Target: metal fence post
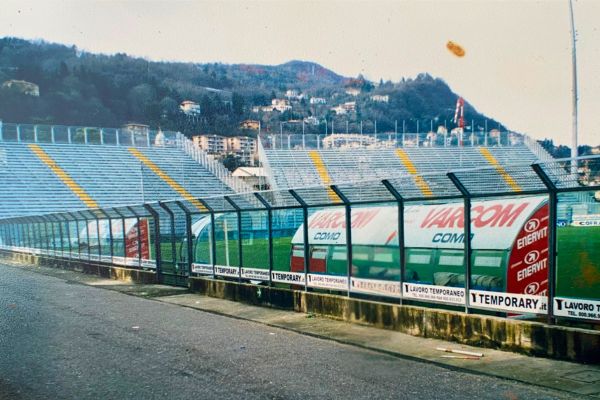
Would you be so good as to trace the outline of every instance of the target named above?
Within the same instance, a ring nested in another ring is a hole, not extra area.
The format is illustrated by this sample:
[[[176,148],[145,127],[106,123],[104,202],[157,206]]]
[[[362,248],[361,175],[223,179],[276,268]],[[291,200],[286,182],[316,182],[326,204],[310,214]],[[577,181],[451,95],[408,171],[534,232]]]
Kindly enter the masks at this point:
[[[45,236],[46,250],[46,254],[44,255],[48,256],[50,251],[50,236],[48,232],[48,229],[46,216],[41,216],[43,223]]]
[[[174,214],[172,210],[163,202],[159,201],[158,204],[169,216],[170,226],[170,233],[171,255],[171,262],[173,263],[173,267],[175,267],[177,262],[176,258],[176,254],[175,225]]]
[[[63,214],[58,215],[61,219],[61,224],[60,222],[61,230],[61,238],[63,238],[62,245],[63,249],[62,254],[63,254],[63,258],[71,258],[71,253],[70,230],[69,222],[68,218]],[[68,257],[65,256],[65,252],[64,248],[68,248]],[[66,234],[66,244],[65,246],[64,240],[65,232]],[[65,226],[62,224],[66,224],[66,232],[65,230]]]
[[[117,207],[113,207],[112,210],[120,217],[122,233],[121,235],[123,242],[123,260],[126,262],[126,232],[126,224],[125,219],[126,219],[125,215],[121,213]]]
[[[28,234],[29,244],[30,250],[32,254],[35,252],[36,244],[35,219],[31,218],[32,217],[27,217],[28,225]]]
[[[269,258],[268,262],[269,268],[269,286],[272,287],[272,274],[274,262],[273,245],[273,225],[272,208],[268,201],[262,196],[258,192],[254,192],[255,197],[260,201],[267,210],[268,234],[268,254]]]
[[[557,209],[558,201],[557,188],[550,177],[545,172],[539,164],[533,164],[531,167],[541,180],[548,190],[549,198],[549,218],[548,223],[549,227],[548,236],[548,301],[547,320],[548,324],[555,324],[554,311],[554,300],[556,289],[557,252],[556,250],[557,244]]]
[[[471,279],[472,263],[471,256],[472,252],[471,245],[471,196],[468,190],[456,176],[453,172],[448,172],[447,176],[461,193],[464,200],[464,242],[465,264],[465,312],[470,314],[470,310],[469,306],[470,302],[469,294],[471,286]]]
[[[236,211],[238,234],[238,282],[241,282],[242,277],[241,275],[243,264],[242,240],[242,222],[241,209],[230,197],[225,195],[224,198]]]
[[[193,251],[192,230],[191,213],[189,209],[180,201],[175,201],[175,204],[185,213],[186,229],[187,256],[187,275],[191,276],[192,271]]]
[[[26,222],[21,222],[21,229],[23,232],[23,247],[29,248],[29,234],[27,224],[27,219],[25,218],[20,221],[24,221]]]
[[[348,198],[344,195],[336,185],[330,185],[331,190],[341,199],[344,205],[345,211],[345,232],[346,236],[347,278],[347,294],[349,298],[351,295],[352,267],[353,250],[352,247],[352,229],[351,225],[352,221],[351,210],[351,203]]]
[[[102,261],[102,251],[101,249],[102,247],[100,235],[100,221],[98,217],[95,213],[91,213],[95,219],[96,225],[97,242],[98,248],[98,257],[99,261]]]
[[[62,230],[62,221],[57,215],[53,215],[54,221],[57,223],[58,227],[59,234],[60,240],[59,239],[60,247],[60,257],[64,257],[63,250],[64,246]],[[56,249],[55,251],[55,257],[56,255]],[[53,233],[54,231],[54,226],[53,228]]]
[[[144,208],[151,214],[154,220],[155,251],[156,265],[156,274],[158,282],[162,282],[162,278],[161,261],[162,260],[161,253],[160,228],[160,217],[157,211],[148,204],[144,204]]]
[[[88,258],[87,256],[88,261],[91,260],[91,245],[89,227],[89,221],[87,217],[80,211],[77,213],[83,218],[85,225],[85,229],[87,244],[87,252]]]
[[[211,257],[213,272],[213,279],[216,279],[215,266],[216,268],[216,242],[215,219],[215,214],[213,210],[209,209],[210,213],[211,225],[211,233],[210,231],[211,239]]]
[[[78,216],[79,215],[83,218],[83,222],[85,225],[85,236],[87,252],[87,257],[88,261],[91,260],[91,253],[92,255],[91,248],[91,243],[89,225],[89,219],[82,212],[78,212]]]
[[[406,266],[405,260],[406,256],[405,245],[404,218],[404,200],[402,196],[388,180],[382,180],[382,183],[385,187],[392,195],[396,199],[398,216],[397,226],[399,246],[400,274],[400,288],[401,286],[400,295],[400,305],[403,301],[403,291],[404,289],[402,284],[405,280],[405,270]]]
[[[111,263],[112,263],[113,255],[113,241],[112,224],[112,220],[110,216],[107,212],[102,209],[98,209],[97,211],[104,215],[106,217],[108,225],[108,229],[109,247]],[[100,238],[99,236],[99,240],[100,242]]]
[[[79,224],[77,216],[73,213],[71,212],[67,212],[68,215],[70,215],[75,223],[76,236],[77,242],[77,257],[79,260],[80,256],[80,247],[81,249],[79,230]]]
[[[310,267],[309,262],[310,255],[308,221],[308,204],[299,196],[295,190],[289,188],[289,192],[294,198],[302,206],[303,214],[303,238],[304,268],[305,290],[306,292],[308,289],[308,272]]]

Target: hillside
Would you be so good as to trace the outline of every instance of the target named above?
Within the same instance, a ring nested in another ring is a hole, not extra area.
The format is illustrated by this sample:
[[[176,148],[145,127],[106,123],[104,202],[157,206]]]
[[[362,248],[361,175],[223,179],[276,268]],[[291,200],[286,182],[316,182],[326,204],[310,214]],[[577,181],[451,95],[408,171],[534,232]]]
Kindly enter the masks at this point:
[[[240,120],[261,118],[263,129],[277,131],[280,123],[314,117],[306,128],[310,132],[324,132],[326,120],[340,126],[358,126],[358,121],[365,120],[365,129],[373,131],[376,119],[378,132],[393,130],[395,121],[404,122],[407,131],[415,131],[418,123],[421,132],[428,131],[431,125],[446,124],[450,128],[457,96],[446,83],[425,73],[413,79],[404,79],[400,82],[371,82],[360,76],[353,78],[341,76],[316,63],[295,60],[277,66],[215,63],[203,64],[168,62],[155,62],[122,54],[106,55],[83,52],[74,47],[37,41],[33,42],[15,38],[1,38],[0,43],[0,83],[12,80],[27,81],[39,86],[39,96],[26,95],[20,90],[4,85],[0,87],[0,119],[10,122],[110,126],[119,126],[128,122],[137,122],[185,132],[186,134],[205,133],[237,134]],[[476,129],[482,129],[486,118],[466,103],[464,116],[468,124],[474,119]],[[200,114],[191,116],[182,113],[179,106],[186,99],[200,104]],[[289,107],[279,112],[266,109],[274,98],[287,99]],[[488,128],[502,127],[497,122],[488,118]],[[325,104],[310,102],[313,97],[319,97]]]

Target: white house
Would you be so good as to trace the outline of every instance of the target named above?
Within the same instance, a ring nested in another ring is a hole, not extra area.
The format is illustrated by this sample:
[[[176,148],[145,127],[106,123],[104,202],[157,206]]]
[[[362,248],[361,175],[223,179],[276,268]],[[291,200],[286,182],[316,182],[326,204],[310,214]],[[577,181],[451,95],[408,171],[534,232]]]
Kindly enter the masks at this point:
[[[322,104],[326,104],[327,102],[325,98],[319,97],[312,97],[311,99],[310,97],[309,103],[313,105]]]
[[[289,100],[285,99],[272,99],[271,108],[280,112],[284,112],[292,109],[292,107]]]
[[[200,114],[200,105],[194,101],[186,100],[180,104],[180,107],[181,111],[187,115],[196,115]]]
[[[388,103],[389,101],[389,95],[373,95],[371,96],[370,97],[371,101],[378,102]]]

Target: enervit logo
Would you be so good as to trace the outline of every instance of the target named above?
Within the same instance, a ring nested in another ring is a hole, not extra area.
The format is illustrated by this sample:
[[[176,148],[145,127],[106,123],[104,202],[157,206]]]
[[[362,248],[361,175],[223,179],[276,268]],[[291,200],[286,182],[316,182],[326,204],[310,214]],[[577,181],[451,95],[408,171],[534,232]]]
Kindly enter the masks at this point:
[[[525,294],[529,294],[532,295],[537,293],[539,289],[540,284],[536,282],[532,282],[525,287],[524,292]]]
[[[526,232],[530,233],[535,231],[539,228],[540,224],[540,221],[536,218],[531,218],[526,224],[524,228]]]
[[[540,252],[536,250],[533,250],[526,254],[526,255],[524,259],[525,263],[529,264],[530,265],[534,263],[538,260],[540,256]]]

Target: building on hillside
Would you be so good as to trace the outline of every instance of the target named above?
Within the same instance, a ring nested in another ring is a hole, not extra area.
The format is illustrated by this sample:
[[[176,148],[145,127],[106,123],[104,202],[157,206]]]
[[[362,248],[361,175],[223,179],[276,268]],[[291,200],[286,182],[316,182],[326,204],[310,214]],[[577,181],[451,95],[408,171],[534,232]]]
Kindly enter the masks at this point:
[[[195,145],[209,154],[225,154],[227,147],[227,138],[223,136],[217,135],[197,135],[193,136],[192,140]]]
[[[284,112],[292,109],[292,107],[289,100],[285,99],[272,99],[272,101],[271,105],[273,110],[276,110],[280,112]]]
[[[236,136],[227,138],[227,154],[232,154],[240,157],[241,160],[244,164],[253,165],[255,160],[257,156],[257,142],[255,138],[244,136]]]
[[[347,110],[341,105],[337,105],[339,106],[332,107],[331,110],[337,115],[343,115],[347,114]]]
[[[8,80],[2,83],[2,88],[12,89],[17,91],[23,94],[32,96],[39,97],[40,94],[38,85],[34,83],[21,80]]]
[[[239,157],[244,164],[252,165],[257,156],[257,143],[255,138],[244,136],[238,136],[228,137],[217,135],[197,135],[192,138],[195,145],[209,154],[216,155],[220,157],[224,157],[231,154]]]
[[[325,98],[319,97],[311,97],[309,101],[310,105],[326,104],[327,102]]]
[[[375,102],[379,102],[388,103],[389,101],[389,95],[372,95],[371,97],[370,95],[370,100]]]
[[[285,96],[288,100],[295,100],[299,101],[303,99],[304,97],[305,96],[301,93],[295,90],[294,90],[291,89],[286,91]]]
[[[338,115],[344,115],[350,112],[355,112],[356,110],[356,103],[357,102],[354,101],[350,102],[346,102],[335,107],[331,108],[331,110],[335,112]]]
[[[242,121],[239,126],[241,128],[239,129],[259,130],[261,125],[259,120],[254,120],[249,119]]]
[[[199,104],[193,101],[188,100],[184,100],[180,105],[180,108],[183,113],[187,115],[199,115],[201,111],[200,106]]]
[[[347,88],[345,91],[346,94],[356,97],[357,96],[361,93],[361,90],[357,88]]]
[[[311,125],[319,125],[319,119],[313,116],[310,116],[303,119],[304,123]]]
[[[232,174],[232,176],[240,179],[250,186],[255,190],[265,190],[270,189],[266,183],[266,176],[263,168],[259,167],[238,167]]]
[[[284,112],[292,109],[292,107],[289,100],[285,99],[272,99],[271,105],[267,106],[254,106],[251,111],[255,113],[264,112],[271,112],[275,111]]]
[[[356,102],[354,101],[350,102],[346,102],[341,106],[349,112],[355,112],[356,110]]]

